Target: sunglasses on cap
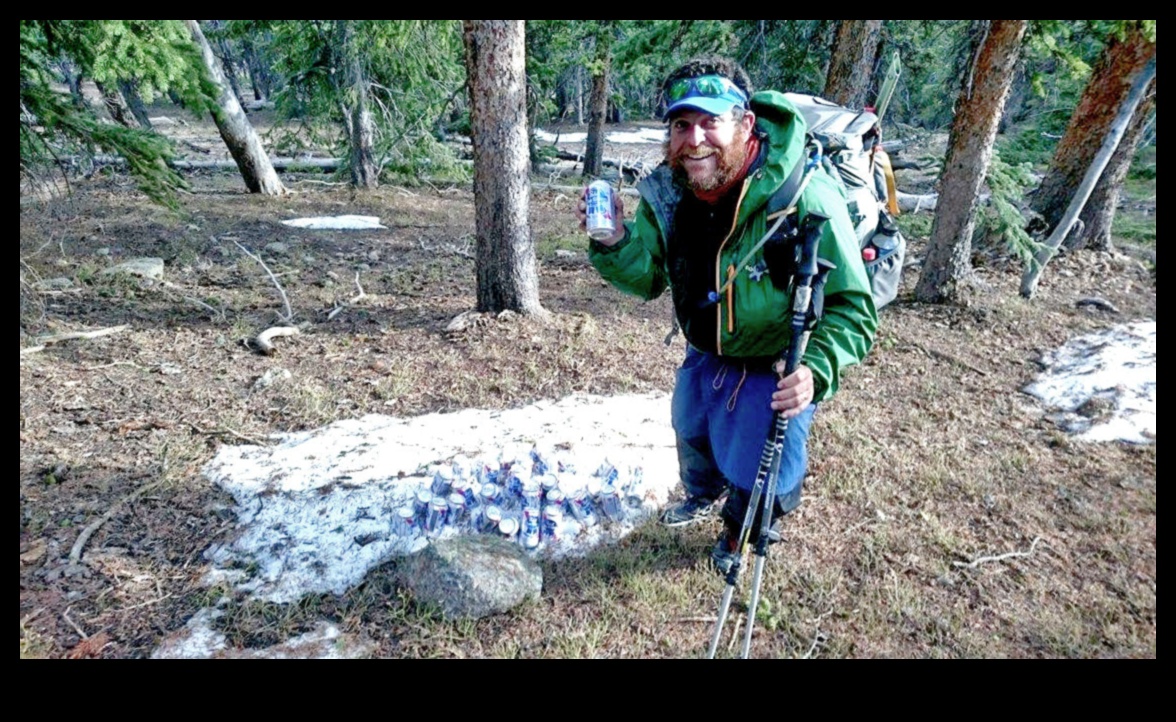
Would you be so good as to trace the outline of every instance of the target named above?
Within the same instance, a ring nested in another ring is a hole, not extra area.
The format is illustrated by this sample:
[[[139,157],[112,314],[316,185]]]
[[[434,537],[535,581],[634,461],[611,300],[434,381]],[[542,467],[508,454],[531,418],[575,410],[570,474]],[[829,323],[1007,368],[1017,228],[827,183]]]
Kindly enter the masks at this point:
[[[667,101],[672,104],[682,100],[694,97],[705,98],[719,98],[726,95],[729,100],[736,101],[736,104],[745,105],[747,101],[747,96],[740,88],[727,78],[717,75],[705,75],[692,78],[682,78],[673,82],[667,90]]]

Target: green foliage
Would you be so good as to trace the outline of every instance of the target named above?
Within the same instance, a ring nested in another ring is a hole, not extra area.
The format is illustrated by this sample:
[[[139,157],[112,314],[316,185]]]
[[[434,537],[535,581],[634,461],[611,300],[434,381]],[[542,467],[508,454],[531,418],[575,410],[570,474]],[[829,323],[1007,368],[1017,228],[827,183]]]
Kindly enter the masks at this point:
[[[905,213],[896,217],[895,221],[899,227],[904,236],[910,239],[915,239],[917,238],[926,239],[930,237],[934,215],[927,213]]]
[[[987,177],[987,181],[991,194],[991,201],[984,211],[982,221],[989,237],[1003,240],[1011,251],[1028,264],[1040,245],[1025,232],[1026,222],[1018,204],[1029,189],[1036,185],[1030,163],[1011,165],[1002,160],[999,151],[994,151]]]
[[[282,87],[273,97],[280,115],[304,121],[296,133],[306,137],[306,142],[333,145],[338,155],[349,156],[346,113],[354,98],[354,89],[347,87],[342,39],[345,22],[351,23],[369,91],[375,127],[374,149],[377,165],[390,173],[444,175],[461,173],[452,153],[436,139],[437,131],[463,91],[465,82],[460,27],[455,21],[353,21],[307,20],[299,21],[231,21],[224,30],[231,38],[249,34],[259,52],[272,59]],[[286,136],[274,142],[287,145],[296,142]]]
[[[123,156],[143,191],[155,200],[174,208],[176,204],[175,191],[185,186],[181,178],[166,165],[173,153],[167,140],[151,132],[126,128],[105,123],[88,107],[77,105],[56,87],[59,80],[55,64],[64,60],[76,65],[82,73],[101,81],[135,79],[144,95],[176,89],[198,108],[212,98],[199,61],[183,27],[174,21],[20,21],[20,75],[21,97],[20,143],[21,175],[27,181],[37,183],[66,156],[91,155],[101,150]]]
[[[880,57],[889,57],[891,50],[898,50],[902,59],[901,74],[887,112],[887,122],[898,122],[930,129],[944,129],[949,126],[953,116],[953,106],[970,59],[972,23],[965,21],[923,21],[888,21],[884,23]]]
[[[1042,169],[1047,165],[1062,131],[1053,129],[1053,123],[1043,122],[1027,122],[996,138],[996,147],[1007,163],[1014,166],[1025,164]],[[1056,112],[1052,118],[1065,120],[1065,115]],[[1043,121],[1047,119],[1038,118]]]

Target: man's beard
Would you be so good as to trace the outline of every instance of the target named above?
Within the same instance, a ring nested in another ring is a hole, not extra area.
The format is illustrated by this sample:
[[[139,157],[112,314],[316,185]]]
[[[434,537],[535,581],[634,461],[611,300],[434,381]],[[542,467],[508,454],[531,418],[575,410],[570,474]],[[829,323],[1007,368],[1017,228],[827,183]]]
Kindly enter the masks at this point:
[[[691,177],[684,166],[684,159],[689,156],[690,150],[684,147],[674,156],[667,159],[675,178],[693,192],[710,192],[728,185],[737,179],[746,162],[748,151],[748,133],[737,131],[736,136],[726,149],[710,146],[706,146],[714,151],[718,157],[716,168],[705,176],[696,178]],[[665,151],[669,157],[669,146],[667,141]]]

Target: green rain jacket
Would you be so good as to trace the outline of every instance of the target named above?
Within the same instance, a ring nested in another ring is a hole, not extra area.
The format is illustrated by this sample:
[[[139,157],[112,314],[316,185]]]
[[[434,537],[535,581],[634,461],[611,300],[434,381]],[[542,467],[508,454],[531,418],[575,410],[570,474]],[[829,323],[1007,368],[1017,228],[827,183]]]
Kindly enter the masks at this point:
[[[781,92],[768,91],[755,94],[750,100],[761,142],[767,142],[766,159],[743,180],[732,229],[720,246],[714,262],[715,291],[719,290],[731,274],[737,275],[714,306],[715,347],[719,356],[738,358],[779,357],[788,344],[790,333],[789,297],[756,268],[764,267],[761,248],[744,265],[739,264],[768,231],[767,203],[805,154],[805,121]],[[878,321],[870,287],[841,186],[822,169],[816,169],[797,203],[800,222],[812,211],[830,218],[823,226],[818,255],[836,265],[826,280],[824,314],[812,333],[802,361],[814,374],[814,401],[824,401],[836,392],[843,369],[862,361],[872,344]],[[650,301],[668,288],[667,245],[676,207],[684,189],[674,181],[665,163],[637,186],[642,196],[633,221],[625,221],[625,236],[612,247],[590,241],[589,258],[604,278],[621,290]]]

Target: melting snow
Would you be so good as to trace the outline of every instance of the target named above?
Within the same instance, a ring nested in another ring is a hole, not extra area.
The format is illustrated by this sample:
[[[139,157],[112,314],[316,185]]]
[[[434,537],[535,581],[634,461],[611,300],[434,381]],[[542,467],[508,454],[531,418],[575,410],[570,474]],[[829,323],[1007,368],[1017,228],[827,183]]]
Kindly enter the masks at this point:
[[[1079,439],[1087,441],[1122,440],[1135,443],[1153,443],[1156,435],[1156,321],[1146,321],[1116,327],[1071,340],[1045,357],[1047,369],[1036,382],[1026,387],[1025,392],[1042,400],[1046,406],[1057,410],[1054,417],[1064,428],[1077,433]],[[1098,408],[1106,409],[1107,414],[1097,413]]]
[[[293,219],[280,221],[285,225],[298,228],[312,229],[349,230],[371,230],[387,228],[379,222],[379,218],[375,216],[341,215],[339,216],[325,216]]]
[[[503,454],[526,459],[531,448],[539,449],[550,462],[573,463],[577,473],[560,475],[560,487],[570,497],[606,459],[621,472],[619,486],[628,482],[635,467],[643,469],[639,506],[630,507],[626,519],[578,529],[574,525],[554,544],[541,546],[537,553],[558,556],[585,552],[600,543],[618,540],[662,506],[679,479],[668,395],[636,395],[609,397],[574,395],[557,402],[541,402],[523,408],[495,411],[473,409],[405,418],[376,415],[336,422],[318,430],[282,435],[275,446],[224,446],[204,470],[208,477],[235,497],[241,530],[235,542],[212,546],[204,555],[213,563],[207,582],[225,581],[268,601],[289,602],[311,593],[341,593],[360,582],[369,570],[391,558],[423,548],[427,539],[402,537],[390,532],[397,509],[411,503],[415,491],[428,482],[436,466],[460,460],[496,463]],[[442,534],[464,533],[447,527]]]
[[[613,143],[662,143],[666,137],[665,128],[646,128],[635,131],[618,131],[606,133],[606,141]],[[538,128],[534,134],[540,140],[553,143],[557,141],[567,143],[581,143],[586,141],[587,133],[581,132],[555,134]]]

